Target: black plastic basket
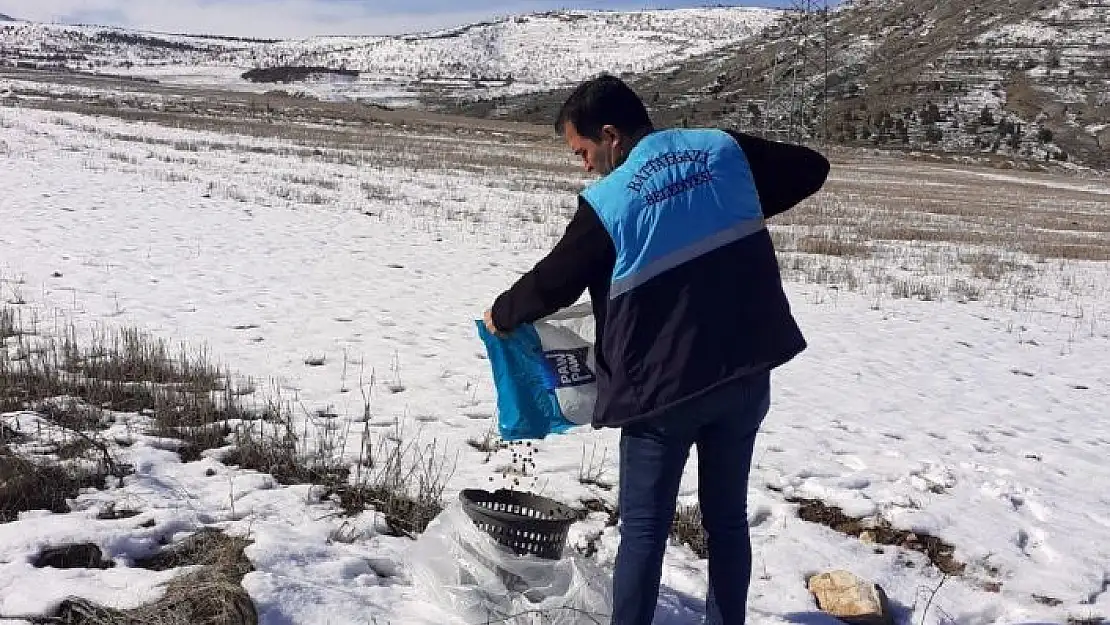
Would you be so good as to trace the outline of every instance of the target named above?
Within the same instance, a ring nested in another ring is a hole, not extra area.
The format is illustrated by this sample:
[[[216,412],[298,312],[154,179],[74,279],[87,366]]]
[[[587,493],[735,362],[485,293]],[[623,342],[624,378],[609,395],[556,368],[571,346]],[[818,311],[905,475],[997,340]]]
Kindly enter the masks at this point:
[[[465,489],[459,495],[463,509],[476,526],[494,538],[496,542],[512,550],[518,555],[534,555],[542,558],[556,560],[562,557],[569,528],[577,518],[576,511],[557,501],[532,494],[501,489],[494,492],[477,489]]]

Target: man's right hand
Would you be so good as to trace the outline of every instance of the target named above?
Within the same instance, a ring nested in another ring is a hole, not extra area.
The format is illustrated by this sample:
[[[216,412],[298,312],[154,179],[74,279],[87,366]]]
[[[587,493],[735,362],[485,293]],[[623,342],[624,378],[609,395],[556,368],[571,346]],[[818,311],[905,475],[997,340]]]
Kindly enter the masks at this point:
[[[484,315],[484,323],[488,331],[492,334],[498,337],[504,337],[508,334],[502,331],[497,328],[492,316],[492,310],[488,309]]]

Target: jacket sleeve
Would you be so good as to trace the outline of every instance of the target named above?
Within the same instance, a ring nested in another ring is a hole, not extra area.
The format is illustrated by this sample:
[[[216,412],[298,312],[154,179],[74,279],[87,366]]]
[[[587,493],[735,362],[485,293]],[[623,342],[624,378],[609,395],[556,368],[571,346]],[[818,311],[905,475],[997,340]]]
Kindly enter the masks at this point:
[[[734,131],[728,130],[744,152],[748,159],[765,217],[769,218],[789,210],[821,189],[830,171],[830,163],[823,155],[805,146],[773,141]]]
[[[599,280],[609,280],[603,273],[611,271],[615,258],[615,248],[611,238],[594,210],[585,200],[580,198],[578,208],[562,237],[549,254],[537,263],[533,269],[521,277],[511,288],[496,299],[492,308],[492,315],[495,326],[502,331],[512,331],[522,324],[531,323],[574,304],[590,285]]]

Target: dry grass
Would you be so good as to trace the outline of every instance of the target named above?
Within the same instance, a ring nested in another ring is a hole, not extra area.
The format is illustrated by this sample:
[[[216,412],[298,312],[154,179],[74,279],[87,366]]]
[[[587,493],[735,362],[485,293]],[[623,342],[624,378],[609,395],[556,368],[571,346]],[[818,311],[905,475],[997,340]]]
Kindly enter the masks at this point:
[[[64,465],[46,460],[30,460],[14,453],[6,447],[0,447],[0,523],[14,521],[20,512],[31,510],[47,510],[57,513],[69,512],[67,500],[76,497],[82,489],[91,487],[103,489],[108,472],[106,467],[92,469],[78,465]]]
[[[800,499],[795,498],[788,501],[799,505],[798,515],[803,520],[824,525],[838,532],[877,544],[901,547],[921,553],[928,557],[931,563],[944,573],[950,575],[961,575],[965,569],[965,565],[954,558],[955,548],[933,536],[893,528],[885,519],[879,518],[871,522],[846,516],[840,508],[828,505],[818,500]]]
[[[671,528],[671,535],[679,544],[686,545],[700,558],[708,558],[708,548],[707,537],[703,525],[703,519],[699,505],[678,507]]]
[[[231,429],[227,422],[261,418],[260,410],[246,405],[242,395],[228,385],[226,373],[210,362],[205,352],[190,354],[183,345],[176,353],[171,351],[166,342],[130,329],[97,332],[87,339],[80,339],[71,325],[60,339],[39,341],[33,346],[24,335],[19,335],[15,358],[11,357],[8,350],[0,351],[0,412],[33,410],[72,432],[84,432],[94,427],[104,409],[152,414],[154,418],[153,434],[183,441],[180,453],[185,461],[196,460],[202,451],[225,445]]]
[[[280,484],[317,484],[333,490],[348,484],[350,470],[339,460],[341,442],[317,441],[323,443],[310,448],[306,436],[296,436],[288,412],[271,411],[272,417],[253,424],[243,424],[234,431],[232,438],[234,449],[222,458],[225,464],[248,468],[272,475]]]
[[[114,567],[114,561],[104,559],[101,549],[97,545],[90,543],[79,543],[53,547],[49,547],[41,551],[35,558],[32,565],[37,568],[44,568],[48,567],[62,569],[84,568],[89,569],[106,569]]]
[[[172,354],[163,342],[132,331],[99,333],[83,345],[71,327],[62,340],[47,342],[44,348],[13,362],[7,349],[0,351],[0,412],[29,409],[73,436],[48,446],[55,456],[99,460],[98,469],[86,475],[50,462],[36,463],[5,451],[0,460],[0,520],[9,520],[21,511],[36,508],[66,512],[65,500],[86,485],[102,486],[106,475],[122,475],[127,468],[117,466],[95,430],[103,425],[105,407],[128,412],[143,411],[153,416],[151,434],[180,441],[178,451],[184,461],[196,460],[203,450],[232,445],[223,462],[272,474],[281,484],[314,483],[335,494],[344,510],[353,514],[371,507],[381,513],[393,534],[411,536],[421,532],[441,510],[443,493],[454,467],[436,440],[422,444],[419,435],[409,438],[401,429],[371,438],[368,420],[362,436],[362,456],[353,475],[342,459],[349,433],[334,428],[334,414],[307,415],[303,431],[295,431],[291,409],[274,400],[261,407],[245,405],[244,393],[232,388],[222,370],[211,365],[205,355]],[[0,432],[4,441],[15,442],[23,434],[5,429]]]
[[[1008,273],[1014,272],[1020,269],[1020,265],[1015,261],[1004,259],[1000,252],[971,252],[959,254],[958,261],[968,267],[973,278],[984,279],[996,281]]]
[[[608,471],[606,463],[608,453],[606,449],[602,449],[599,456],[597,445],[593,444],[588,454],[584,445],[580,464],[578,482],[584,485],[593,486],[607,491],[612,489],[614,485],[608,477]]]
[[[314,186],[333,191],[338,190],[340,186],[339,182],[335,180],[318,176],[312,176],[297,174],[285,174],[282,179],[295,184],[310,186]]]
[[[92,406],[135,412],[155,407],[159,387],[198,394],[210,392],[221,387],[224,374],[217,368],[209,364],[204,354],[190,356],[183,349],[179,355],[172,355],[164,342],[141,334],[133,329],[98,333],[82,346],[72,325],[62,338],[31,342],[25,334],[18,334],[14,356],[7,350],[0,352],[0,412],[32,408],[35,402],[61,396],[77,397]]]
[[[830,179],[820,194],[770,221],[773,240],[780,255],[780,266],[791,279],[863,290],[896,298],[978,300],[997,303],[1030,297],[1025,287],[1060,263],[1110,261],[1110,196],[1095,191],[1106,186],[1101,181],[1013,172],[1009,174],[928,164],[908,165],[893,160],[841,154],[847,161],[835,164]]]
[[[500,438],[498,431],[493,427],[489,427],[481,436],[468,438],[467,444],[474,449],[487,454],[487,462],[489,459],[489,455],[503,449],[507,448],[508,444]]]
[[[392,188],[387,185],[373,182],[364,181],[360,183],[360,187],[366,199],[390,203],[398,200]]]
[[[384,516],[389,531],[395,535],[412,537],[421,532],[442,511],[444,490],[453,473],[458,458],[449,459],[436,440],[422,442],[420,434],[410,437],[398,425],[394,432],[373,437],[364,434],[362,443],[364,456],[356,468],[352,483],[335,490],[346,513],[353,514],[371,507]]]
[[[1066,180],[1031,174],[1013,174],[1013,179],[991,179],[977,175],[976,171],[926,165],[903,167],[860,159],[845,166],[853,171],[850,179],[834,175],[825,188],[822,201],[810,202],[787,214],[784,223],[813,225],[834,223],[850,233],[860,233],[865,240],[918,241],[989,245],[1000,250],[1026,253],[1038,257],[1105,261],[1110,253],[1110,239],[1102,235],[1110,231],[1110,199],[1105,195],[1082,189],[1083,185],[1099,186],[1098,181]]]
[[[259,622],[257,612],[249,596],[240,584],[244,575],[254,569],[242,551],[251,543],[245,539],[229,536],[217,530],[203,529],[177,545],[170,546],[160,553],[135,564],[140,567],[158,571],[187,566],[200,567],[169,582],[162,598],[150,604],[129,610],[114,610],[80,599],[64,600],[53,615],[42,621],[78,625],[255,625]]]
[[[16,314],[14,310],[6,307],[0,309],[0,344],[8,338],[17,336],[19,332],[16,325]]]
[[[108,381],[172,384],[180,388],[202,392],[221,388],[225,376],[218,367],[211,365],[204,351],[192,356],[183,345],[177,354],[173,354],[164,340],[129,329],[106,331],[92,337],[89,349],[80,349],[73,329],[71,328],[62,347],[67,360],[65,364],[66,369],[78,372],[90,378]]]
[[[170,148],[183,153],[214,152],[269,155],[313,163],[349,166],[373,170],[392,169],[487,177],[490,186],[516,191],[542,191],[573,194],[582,188],[581,172],[547,125],[533,126],[448,117],[412,111],[396,112],[374,110],[368,107],[221,92],[166,90],[155,84],[133,85],[158,97],[157,109],[150,98],[137,97],[126,107],[119,106],[110,91],[77,99],[52,88],[51,82],[76,82],[104,88],[104,81],[66,76],[27,75],[28,81],[44,80],[42,90],[28,95],[50,95],[26,100],[25,105],[50,110],[117,117],[126,120],[152,122],[170,127],[224,134],[228,139],[188,139],[155,137],[134,133],[101,130],[59,117],[56,123],[101,135],[106,140]],[[292,187],[275,187],[273,195],[321,205],[332,201],[331,195],[313,192],[312,188],[334,191],[341,186],[336,180],[318,175],[293,174],[289,178]],[[395,193],[379,189],[373,181],[362,189],[367,198],[394,201]],[[283,145],[254,145],[251,138],[283,140]],[[155,155],[179,163],[181,155]],[[116,160],[132,162],[121,150]]]
[[[801,253],[825,255],[829,256],[859,258],[868,258],[871,254],[871,248],[869,244],[853,241],[846,238],[837,230],[830,234],[822,236],[818,235],[806,235],[796,240],[794,249]]]

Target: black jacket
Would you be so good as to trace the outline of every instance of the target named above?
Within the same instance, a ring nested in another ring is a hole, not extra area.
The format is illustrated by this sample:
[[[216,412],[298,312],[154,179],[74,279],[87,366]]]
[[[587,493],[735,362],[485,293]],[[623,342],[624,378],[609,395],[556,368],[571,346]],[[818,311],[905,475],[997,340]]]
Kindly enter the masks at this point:
[[[492,310],[493,322],[500,330],[509,331],[547,316],[575,303],[586,289],[590,292],[597,330],[596,343],[603,346],[607,332],[615,330],[607,324],[609,288],[616,259],[615,245],[594,209],[580,195],[579,206],[560,241],[546,257],[495,300]],[[788,210],[820,189],[829,173],[829,163],[823,156],[809,148],[761,139],[750,135],[729,131],[746,155],[766,219]],[[640,382],[627,397],[604,397],[604,388],[599,390],[599,411],[595,417],[595,426],[618,426],[642,418],[689,397],[689,388],[706,389],[726,380],[708,380],[715,374],[700,363],[686,361],[685,355],[676,360],[669,353],[667,369],[691,369],[684,374],[673,372],[659,374],[667,379],[651,379],[646,390]],[[757,346],[765,352],[793,354],[805,347],[800,335],[789,316],[776,267],[767,266],[774,254],[766,232],[731,258],[720,257],[715,261],[732,268],[737,263],[760,265],[757,274],[744,276],[760,291],[759,299],[782,299],[772,310],[738,308],[729,313],[729,306],[713,306],[695,312],[700,320],[720,325],[725,323],[712,318],[722,314],[747,316],[767,314],[770,322],[786,326],[779,333],[790,338],[768,338],[791,346]],[[600,384],[620,374],[621,363],[605,363],[604,350],[597,349]],[[698,273],[713,272],[717,267],[690,268],[694,273],[665,282],[698,280]],[[666,290],[681,287],[664,284],[654,291],[663,299],[670,297]],[[674,306],[673,299],[661,304],[660,309]],[[693,376],[694,380],[674,380],[670,377]],[[765,362],[768,367],[781,362]]]

